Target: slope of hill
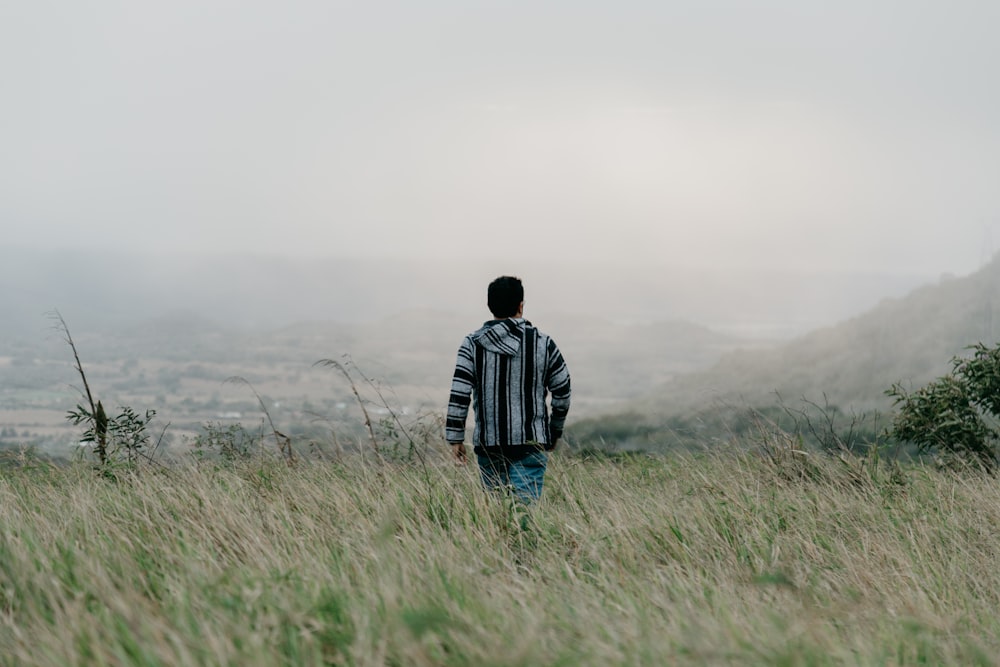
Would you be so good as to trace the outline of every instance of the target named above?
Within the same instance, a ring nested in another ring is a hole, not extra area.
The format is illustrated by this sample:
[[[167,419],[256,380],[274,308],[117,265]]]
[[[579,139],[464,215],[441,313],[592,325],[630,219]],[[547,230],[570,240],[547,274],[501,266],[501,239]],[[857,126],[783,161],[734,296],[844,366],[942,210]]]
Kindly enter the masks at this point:
[[[633,414],[604,421],[613,427],[603,436],[600,422],[579,424],[578,432],[586,438],[630,437],[640,433],[646,442],[669,439],[664,432],[679,421],[706,423],[707,414],[715,424],[702,435],[719,436],[713,429],[725,426],[719,415],[747,408],[774,407],[780,399],[791,403],[805,399],[847,413],[887,410],[892,406],[884,392],[894,381],[916,387],[948,371],[950,359],[975,342],[994,344],[1000,331],[1000,255],[980,270],[964,278],[942,278],[938,284],[925,286],[900,299],[886,299],[870,311],[832,327],[821,329],[770,349],[735,351],[724,356],[711,369],[674,378],[635,402]]]

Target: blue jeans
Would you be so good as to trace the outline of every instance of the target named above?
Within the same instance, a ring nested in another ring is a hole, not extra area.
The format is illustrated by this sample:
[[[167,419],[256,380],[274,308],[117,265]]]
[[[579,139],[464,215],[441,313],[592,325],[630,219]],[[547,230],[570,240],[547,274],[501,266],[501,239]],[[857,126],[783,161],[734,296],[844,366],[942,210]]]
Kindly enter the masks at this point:
[[[548,455],[543,451],[537,451],[517,460],[510,460],[500,455],[477,455],[483,485],[488,490],[509,490],[522,502],[530,505],[539,499],[542,491]]]

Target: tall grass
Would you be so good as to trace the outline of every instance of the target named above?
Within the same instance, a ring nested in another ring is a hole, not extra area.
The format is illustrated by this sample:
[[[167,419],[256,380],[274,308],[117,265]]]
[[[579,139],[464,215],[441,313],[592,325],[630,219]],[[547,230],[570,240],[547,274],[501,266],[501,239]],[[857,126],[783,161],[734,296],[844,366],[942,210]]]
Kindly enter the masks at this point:
[[[857,461],[772,451],[768,456],[728,453],[611,460],[553,456],[542,502],[531,511],[481,491],[473,469],[432,462],[427,466],[363,465],[353,461],[225,467],[203,464],[102,479],[87,468],[24,467],[0,475],[0,661],[5,665],[559,665],[765,664],[814,665],[997,664],[1000,653],[1000,486],[993,477],[955,475],[917,466],[900,473]]]

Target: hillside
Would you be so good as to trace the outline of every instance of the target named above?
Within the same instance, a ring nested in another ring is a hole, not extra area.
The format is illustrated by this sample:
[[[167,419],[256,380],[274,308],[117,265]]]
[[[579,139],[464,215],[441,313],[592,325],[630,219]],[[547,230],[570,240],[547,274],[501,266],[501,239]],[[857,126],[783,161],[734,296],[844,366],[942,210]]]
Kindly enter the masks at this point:
[[[704,426],[702,437],[721,437],[719,430],[731,427],[732,415],[748,408],[773,408],[781,399],[786,405],[811,401],[848,415],[887,410],[892,406],[884,391],[895,381],[914,388],[949,370],[949,361],[973,342],[995,343],[1000,332],[1000,256],[974,274],[961,278],[943,277],[938,284],[921,287],[901,299],[886,299],[867,312],[831,327],[817,330],[779,346],[754,350],[742,349],[726,354],[710,369],[672,378],[635,402],[630,414],[579,424],[577,430],[583,439],[641,436],[647,442],[671,440],[666,432],[680,424],[696,422]],[[602,421],[608,424],[607,435],[602,435]]]

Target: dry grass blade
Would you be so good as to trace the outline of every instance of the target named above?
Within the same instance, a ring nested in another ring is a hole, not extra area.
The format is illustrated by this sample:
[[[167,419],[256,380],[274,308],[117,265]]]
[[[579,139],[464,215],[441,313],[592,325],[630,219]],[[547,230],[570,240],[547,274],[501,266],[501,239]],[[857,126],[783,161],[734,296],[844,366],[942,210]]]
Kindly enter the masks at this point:
[[[381,461],[382,457],[369,412],[354,380],[344,364],[329,358],[316,361],[313,365],[314,367],[329,368],[333,368],[342,374],[348,382],[354,396],[362,412],[364,420],[364,424],[366,428],[370,439],[370,443],[377,460]]]
[[[255,397],[261,409],[267,420],[276,445],[281,455],[290,466],[295,463],[295,457],[290,438],[286,435],[278,431],[274,423],[269,410],[263,399],[251,382],[240,376],[233,376],[225,379],[224,384],[236,384],[245,386],[249,388]]]

